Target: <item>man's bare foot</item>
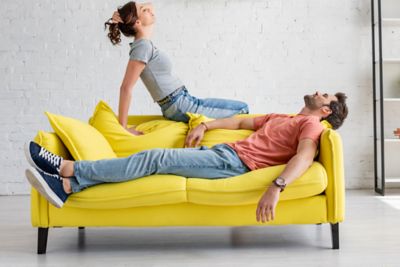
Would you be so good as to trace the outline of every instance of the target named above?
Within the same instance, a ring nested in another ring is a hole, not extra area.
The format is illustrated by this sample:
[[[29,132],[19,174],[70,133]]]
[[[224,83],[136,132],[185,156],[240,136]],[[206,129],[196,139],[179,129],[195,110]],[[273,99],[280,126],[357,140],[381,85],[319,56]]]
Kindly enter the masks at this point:
[[[63,160],[60,166],[60,174],[58,174],[62,177],[69,177],[74,176],[74,161],[67,160]]]
[[[71,194],[72,192],[71,184],[70,183],[70,179],[68,178],[64,178],[63,176],[63,188],[64,190],[67,194]]]

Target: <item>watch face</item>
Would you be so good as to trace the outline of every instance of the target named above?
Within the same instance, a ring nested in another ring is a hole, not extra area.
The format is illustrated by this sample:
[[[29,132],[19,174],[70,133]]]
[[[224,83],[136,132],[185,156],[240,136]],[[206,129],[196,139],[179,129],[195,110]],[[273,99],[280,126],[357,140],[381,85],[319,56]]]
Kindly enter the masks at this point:
[[[286,185],[285,180],[283,178],[279,177],[276,179],[276,183],[281,186],[282,186]]]

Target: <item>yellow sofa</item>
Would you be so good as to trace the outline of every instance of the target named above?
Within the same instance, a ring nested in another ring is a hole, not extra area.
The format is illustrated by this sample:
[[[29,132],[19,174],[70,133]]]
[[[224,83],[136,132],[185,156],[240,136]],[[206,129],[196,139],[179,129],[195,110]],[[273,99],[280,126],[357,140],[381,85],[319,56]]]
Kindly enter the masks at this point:
[[[98,227],[106,226],[141,227],[184,226],[241,226],[303,224],[315,224],[330,223],[331,227],[333,249],[339,249],[339,222],[343,221],[345,200],[342,143],[339,134],[331,129],[326,129],[321,136],[319,153],[310,169],[282,192],[276,211],[275,220],[265,224],[256,222],[255,212],[258,201],[262,194],[283,169],[284,165],[266,168],[231,178],[212,180],[182,177],[171,175],[155,175],[123,183],[101,184],[72,195],[61,209],[55,208],[33,189],[31,193],[31,219],[33,227],[38,227],[38,254],[46,253],[48,231],[50,227]],[[40,131],[34,140],[49,150],[66,158],[71,157],[57,134]],[[129,116],[129,124],[138,124],[153,119],[163,120],[162,116]]]

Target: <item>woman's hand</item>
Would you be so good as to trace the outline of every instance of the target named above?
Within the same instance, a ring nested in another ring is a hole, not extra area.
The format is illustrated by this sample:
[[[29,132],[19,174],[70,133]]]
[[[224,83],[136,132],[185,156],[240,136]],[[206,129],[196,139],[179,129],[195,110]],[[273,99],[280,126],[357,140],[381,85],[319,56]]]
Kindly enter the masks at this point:
[[[197,147],[200,143],[204,136],[204,133],[206,129],[205,125],[201,124],[200,124],[189,133],[186,138],[185,143],[185,147]]]
[[[115,11],[113,14],[112,19],[113,23],[123,23],[123,20],[122,20],[118,11]]]
[[[143,132],[137,131],[135,126],[134,126],[130,128],[126,128],[127,131],[136,136],[143,135]]]

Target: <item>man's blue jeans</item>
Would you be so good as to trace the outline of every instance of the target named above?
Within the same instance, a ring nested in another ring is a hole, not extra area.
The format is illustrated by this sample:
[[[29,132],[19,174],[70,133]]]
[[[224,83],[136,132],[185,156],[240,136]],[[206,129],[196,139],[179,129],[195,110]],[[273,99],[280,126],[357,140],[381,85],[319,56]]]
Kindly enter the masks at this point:
[[[71,182],[72,192],[76,193],[88,187],[101,183],[122,182],[139,178],[155,174],[172,174],[187,177],[212,179],[223,178],[240,175],[250,171],[244,163],[240,159],[232,148],[225,144],[220,144],[208,149],[207,147],[193,148],[163,149],[154,149],[140,152],[125,158],[110,159],[95,161],[76,161],[74,164],[74,170],[75,176],[71,178]]]
[[[211,118],[225,118],[233,116],[237,114],[245,114],[249,113],[249,109],[247,104],[243,102],[234,100],[212,98],[200,99],[192,96],[188,93],[187,89],[183,87],[181,91],[169,101],[161,106],[162,114],[168,119],[176,121],[184,122],[188,122],[189,118],[186,114],[186,112],[201,114]]]

